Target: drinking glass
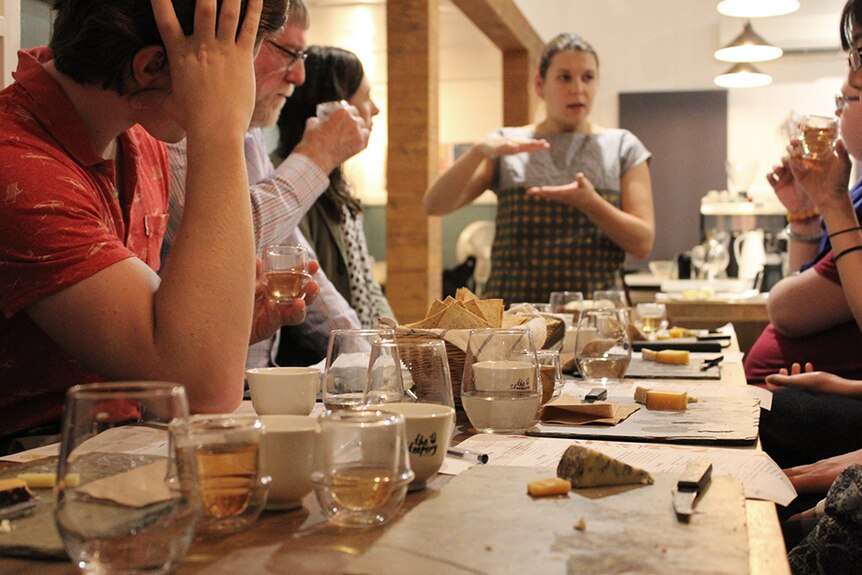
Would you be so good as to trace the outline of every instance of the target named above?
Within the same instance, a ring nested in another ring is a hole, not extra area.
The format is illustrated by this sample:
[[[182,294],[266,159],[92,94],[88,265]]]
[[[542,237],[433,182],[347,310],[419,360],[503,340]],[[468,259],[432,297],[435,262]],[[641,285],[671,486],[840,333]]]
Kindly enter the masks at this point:
[[[627,311],[619,309],[593,309],[582,312],[578,327],[575,346],[575,358],[581,375],[587,382],[603,385],[619,382],[624,376],[631,359],[631,346],[628,332]]]
[[[274,244],[265,247],[263,257],[264,270],[269,298],[280,304],[291,304],[295,299],[305,299],[304,287],[312,279],[308,270],[308,253],[305,247],[297,245],[282,245]]]
[[[537,350],[536,354],[541,383],[542,398],[541,401],[542,406],[546,403],[554,396],[555,392],[561,391],[563,383],[563,379],[561,367],[560,352],[555,350]]]
[[[668,319],[665,305],[661,303],[640,303],[633,309],[633,318],[635,327],[648,341],[656,341],[658,333],[667,329],[668,325]]]
[[[202,509],[198,532],[203,533],[225,534],[238,532],[250,526],[258,517],[265,505],[271,478],[264,470],[261,444],[265,429],[260,419],[254,414],[202,414],[189,417],[187,434],[175,438],[177,452],[193,459],[196,466]]]
[[[83,573],[104,575],[141,573],[158,574],[172,572],[186,553],[201,511],[194,464],[187,455],[169,448],[168,425],[173,423],[178,435],[187,432],[188,406],[184,388],[177,384],[157,382],[117,382],[74,386],[67,391],[56,483],[54,517],[57,529],[71,560]],[[178,468],[185,468],[189,473],[177,474]]]
[[[802,158],[814,160],[822,160],[832,154],[834,144],[838,134],[838,126],[836,118],[816,115],[804,115],[800,121],[798,136],[802,149]]]
[[[395,339],[383,339],[372,343],[363,398],[363,404],[368,405],[401,402],[405,397],[405,387],[403,382],[401,361],[399,355],[399,348]]]
[[[375,410],[342,410],[326,412],[320,416],[319,457],[312,479],[318,501],[329,520],[336,525],[348,527],[363,527],[381,525],[392,519],[403,503],[408,485],[415,476],[409,465],[405,421],[403,415]]]
[[[609,307],[614,308],[624,308],[628,307],[627,299],[624,290],[615,289],[611,290],[597,290],[593,292],[593,308]]]
[[[327,409],[333,410],[357,407],[363,404],[365,387],[366,387],[373,343],[382,340],[395,340],[394,329],[336,329],[330,333],[323,379],[322,401]]]
[[[542,396],[539,388],[535,345],[531,332],[521,329],[479,329],[470,331],[465,354],[465,362],[460,399],[470,422],[477,431],[491,433],[521,433],[534,424]]]
[[[402,366],[402,375],[405,389],[410,397],[416,402],[439,404],[454,408],[453,390],[446,346],[444,340],[434,339],[399,338],[397,344]]]
[[[549,304],[552,313],[563,314],[566,320],[567,326],[576,325],[581,311],[583,309],[584,301],[583,293],[578,291],[555,291],[550,294]]]

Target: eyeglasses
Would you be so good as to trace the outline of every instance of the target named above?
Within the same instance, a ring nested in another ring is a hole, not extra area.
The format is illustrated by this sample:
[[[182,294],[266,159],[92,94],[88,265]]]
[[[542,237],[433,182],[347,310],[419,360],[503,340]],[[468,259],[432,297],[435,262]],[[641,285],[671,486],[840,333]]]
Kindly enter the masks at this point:
[[[308,56],[307,52],[301,50],[297,51],[292,50],[281,45],[272,40],[267,40],[267,43],[289,58],[287,62],[286,70],[289,71],[293,70],[300,61],[304,61]]]
[[[835,94],[835,105],[836,109],[843,110],[849,103],[853,102],[857,102],[862,100],[862,96],[857,95],[855,96],[848,96],[841,93]]]
[[[852,71],[856,71],[862,68],[862,47],[854,47],[849,50],[848,55],[848,63]]]

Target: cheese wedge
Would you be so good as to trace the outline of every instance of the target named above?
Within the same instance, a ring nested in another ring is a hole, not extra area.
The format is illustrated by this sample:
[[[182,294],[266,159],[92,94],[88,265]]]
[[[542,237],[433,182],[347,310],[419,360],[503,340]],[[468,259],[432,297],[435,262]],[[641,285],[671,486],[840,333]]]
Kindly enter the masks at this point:
[[[568,480],[556,477],[551,477],[529,482],[527,486],[527,491],[530,496],[535,497],[542,497],[560,495],[566,495],[571,489],[571,484]]]
[[[655,482],[648,472],[624,463],[599,452],[579,445],[571,445],[564,453],[557,468],[557,476],[564,479],[568,479],[575,488],[619,485],[642,484],[651,484]]]
[[[0,508],[9,506],[28,501],[33,498],[33,493],[30,491],[25,482],[18,479],[2,479],[0,482]]]
[[[685,328],[679,327],[673,327],[668,330],[668,336],[671,338],[682,338],[690,336],[691,334],[689,330]]]
[[[656,353],[655,361],[659,363],[681,365],[689,365],[690,353],[688,350],[661,350]]]
[[[687,392],[683,391],[665,391],[649,390],[646,395],[646,403],[647,409],[652,410],[677,411],[685,411],[687,407]]]
[[[25,482],[28,487],[32,489],[51,488],[55,487],[56,473],[30,473],[18,474],[17,479]],[[66,487],[77,487],[80,482],[80,476],[76,473],[66,474]]]

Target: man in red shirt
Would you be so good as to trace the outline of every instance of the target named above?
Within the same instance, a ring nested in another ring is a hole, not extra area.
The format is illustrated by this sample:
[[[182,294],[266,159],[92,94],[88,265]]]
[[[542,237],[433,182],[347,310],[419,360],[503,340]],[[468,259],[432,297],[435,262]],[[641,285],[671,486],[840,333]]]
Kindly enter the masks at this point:
[[[0,277],[0,439],[58,418],[65,390],[73,384],[104,379],[164,380],[184,383],[192,410],[221,412],[235,409],[241,400],[245,355],[249,340],[268,336],[283,322],[302,321],[304,305],[279,310],[260,296],[256,276],[253,236],[243,144],[254,104],[253,56],[263,38],[283,26],[288,0],[223,0],[219,13],[216,0],[143,0],[103,1],[67,0],[58,3],[50,49],[21,52],[14,84],[0,93]],[[165,226],[169,175],[163,141],[175,141],[188,138],[189,157],[185,213],[170,263],[158,279],[159,249]]]

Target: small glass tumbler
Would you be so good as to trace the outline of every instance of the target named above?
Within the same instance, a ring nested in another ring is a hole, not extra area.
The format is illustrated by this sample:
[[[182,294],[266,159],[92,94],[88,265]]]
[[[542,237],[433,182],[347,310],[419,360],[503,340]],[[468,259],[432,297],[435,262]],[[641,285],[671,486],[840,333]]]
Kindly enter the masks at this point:
[[[265,428],[260,419],[254,414],[223,414],[213,415],[204,414],[191,416],[188,423],[188,434],[175,437],[176,452],[192,456],[196,468],[203,511],[198,528],[199,533],[227,534],[240,531],[250,526],[258,517],[265,505],[271,477],[264,471],[261,446]]]
[[[799,123],[798,137],[802,148],[802,158],[821,161],[832,154],[834,144],[838,136],[838,124],[836,118],[816,115],[807,115],[802,117]]]
[[[305,299],[305,287],[311,279],[311,275],[308,271],[308,253],[305,247],[297,245],[267,245],[264,250],[263,258],[264,270],[268,294],[270,299],[280,304],[289,304],[298,299]]]
[[[669,324],[667,315],[666,306],[662,303],[645,302],[636,305],[633,311],[633,319],[635,328],[649,341],[656,341],[658,334],[666,330]]]
[[[583,312],[578,327],[575,346],[575,357],[580,374],[587,382],[603,385],[619,382],[624,376],[631,360],[631,348],[626,310],[616,309],[592,309]]]
[[[346,527],[365,527],[382,525],[394,518],[403,503],[409,483],[416,477],[409,464],[405,418],[395,413],[371,410],[341,410],[324,412],[319,418],[320,430],[318,453],[319,457],[312,479],[317,498],[325,514],[333,524]]]
[[[560,358],[560,352],[555,350],[537,350],[536,353],[541,384],[542,397],[541,404],[543,405],[549,401],[562,387],[563,381]]]
[[[73,563],[85,574],[114,575],[136,573],[160,574],[172,572],[186,553],[201,511],[194,466],[187,456],[170,448],[167,425],[175,425],[178,433],[185,433],[188,406],[184,388],[178,384],[158,382],[118,382],[81,385],[70,388],[67,392],[55,491],[54,519],[65,548]],[[189,469],[188,473],[178,474],[177,469]],[[143,445],[149,446],[145,452],[139,448]]]
[[[399,338],[397,342],[399,354],[401,360],[403,381],[407,395],[416,402],[423,403],[439,404],[454,408],[454,397],[447,351],[445,341],[438,339]]]

